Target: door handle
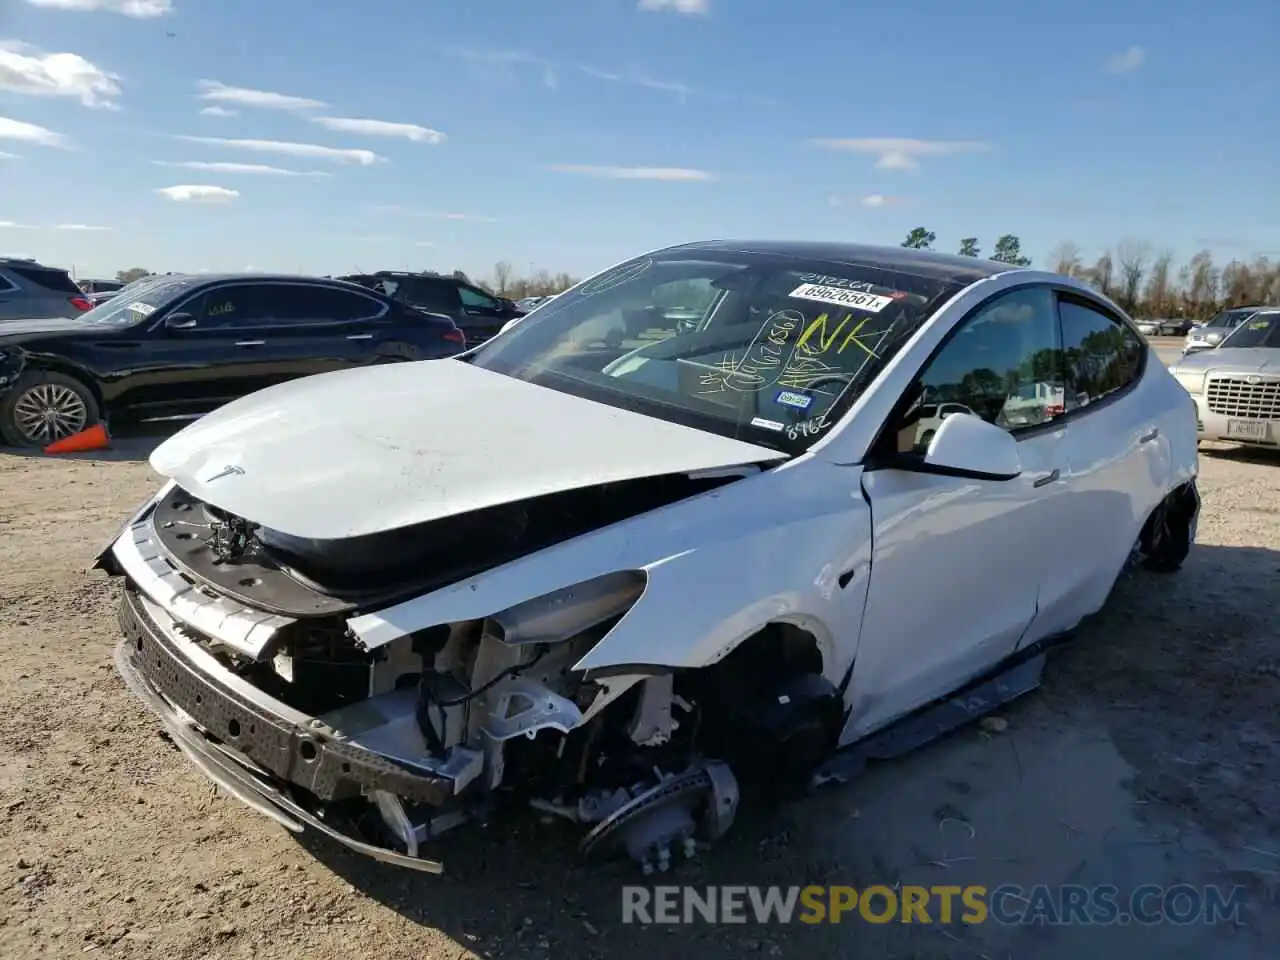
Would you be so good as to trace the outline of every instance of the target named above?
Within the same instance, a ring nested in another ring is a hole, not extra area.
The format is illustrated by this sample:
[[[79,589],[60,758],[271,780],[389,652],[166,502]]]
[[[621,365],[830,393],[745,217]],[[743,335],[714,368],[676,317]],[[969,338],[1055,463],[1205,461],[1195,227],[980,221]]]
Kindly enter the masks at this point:
[[[1033,487],[1038,488],[1046,486],[1056,481],[1060,478],[1060,470],[1055,468],[1050,473],[1036,479],[1033,483]]]
[[[265,341],[261,340],[247,340],[243,341],[238,341],[234,344],[239,347],[247,347],[264,345]]]
[[[369,340],[373,338],[372,333],[365,333],[361,334],[357,334],[349,335],[345,338],[348,340]]]
[[[1153,428],[1150,432],[1139,438],[1139,442],[1144,444],[1155,440],[1159,434],[1159,428]]]

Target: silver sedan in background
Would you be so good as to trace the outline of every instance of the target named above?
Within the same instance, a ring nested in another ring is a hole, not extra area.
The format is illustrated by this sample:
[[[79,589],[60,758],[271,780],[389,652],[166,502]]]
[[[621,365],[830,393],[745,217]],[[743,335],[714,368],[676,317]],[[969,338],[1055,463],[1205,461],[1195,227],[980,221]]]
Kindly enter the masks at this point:
[[[1266,447],[1280,447],[1280,309],[1256,311],[1223,338],[1217,348],[1183,355],[1169,370],[1194,399],[1197,407],[1198,435],[1199,440],[1225,440]]]
[[[1183,355],[1218,347],[1227,336],[1241,324],[1260,311],[1274,308],[1255,306],[1249,306],[1224,310],[1204,324],[1189,331],[1184,342]]]

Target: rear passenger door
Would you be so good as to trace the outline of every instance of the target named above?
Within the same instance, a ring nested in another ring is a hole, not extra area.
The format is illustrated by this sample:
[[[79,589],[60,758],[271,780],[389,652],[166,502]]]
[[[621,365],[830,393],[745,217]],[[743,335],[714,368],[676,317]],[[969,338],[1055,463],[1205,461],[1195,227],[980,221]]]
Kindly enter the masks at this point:
[[[1147,517],[1165,495],[1158,481],[1168,473],[1169,441],[1160,433],[1160,412],[1163,406],[1155,379],[1144,376],[1148,363],[1160,362],[1150,356],[1145,339],[1122,318],[1088,298],[1060,291],[1057,296],[1063,343],[1065,448],[1072,521],[1063,527],[1052,546],[1054,572],[1044,580],[1037,620],[1040,636],[1069,629],[1102,606]]]
[[[360,292],[322,284],[272,283],[231,288],[223,293],[222,307],[212,303],[208,311],[228,310],[230,328],[236,332],[235,345],[242,352],[238,360],[247,392],[305,376],[375,361],[381,333],[390,327],[386,319],[389,304]]]

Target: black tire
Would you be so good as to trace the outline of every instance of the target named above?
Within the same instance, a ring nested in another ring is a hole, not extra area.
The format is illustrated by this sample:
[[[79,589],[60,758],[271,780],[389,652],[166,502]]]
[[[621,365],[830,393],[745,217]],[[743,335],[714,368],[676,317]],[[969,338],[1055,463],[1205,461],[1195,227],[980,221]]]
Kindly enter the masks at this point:
[[[1171,492],[1149,517],[1139,538],[1138,550],[1143,568],[1152,572],[1166,574],[1179,571],[1189,554],[1194,537],[1194,529],[1200,505],[1197,483],[1193,480]]]
[[[33,370],[22,374],[0,403],[0,438],[8,445],[21,448],[39,448],[98,423],[100,419],[99,405],[90,388],[83,382],[73,377],[55,371]],[[71,391],[83,411],[56,427],[52,434],[45,436],[32,436],[19,422],[23,410],[26,406],[23,399],[32,400],[32,391],[51,387],[55,396],[61,391]]]

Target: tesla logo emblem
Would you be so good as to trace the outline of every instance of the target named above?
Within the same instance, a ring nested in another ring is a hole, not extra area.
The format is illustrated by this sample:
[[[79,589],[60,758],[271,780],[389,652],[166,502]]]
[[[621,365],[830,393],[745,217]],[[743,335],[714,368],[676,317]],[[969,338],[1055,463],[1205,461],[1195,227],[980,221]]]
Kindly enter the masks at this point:
[[[1251,385],[1255,385],[1261,383],[1262,378],[1256,375],[1252,375],[1247,378],[1247,382]]]
[[[206,478],[204,482],[208,483],[230,475],[243,475],[245,472],[242,467],[234,465],[228,465],[223,467],[220,471]]]

